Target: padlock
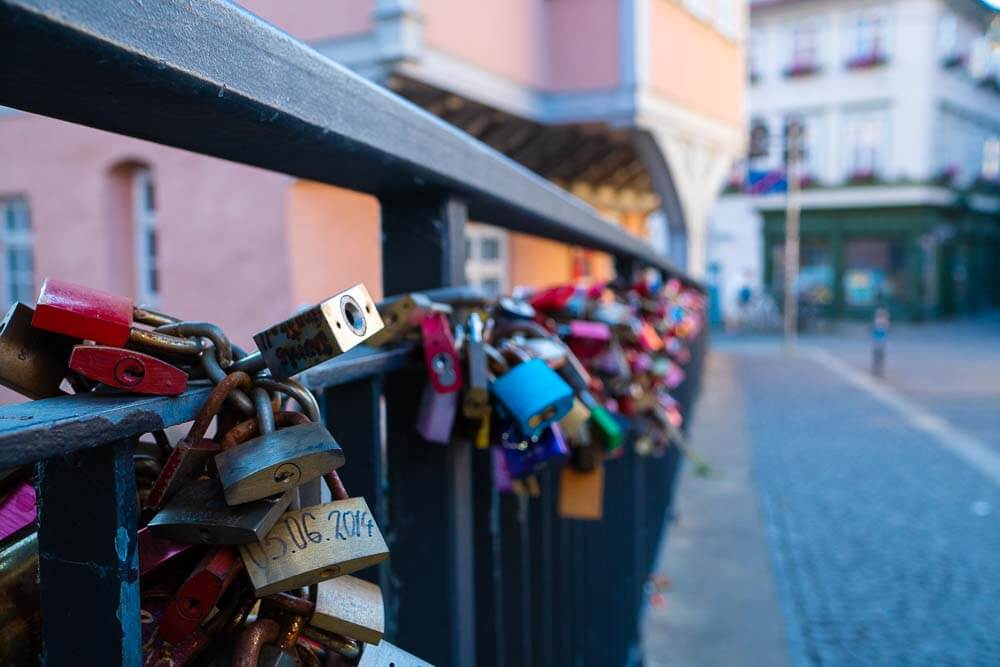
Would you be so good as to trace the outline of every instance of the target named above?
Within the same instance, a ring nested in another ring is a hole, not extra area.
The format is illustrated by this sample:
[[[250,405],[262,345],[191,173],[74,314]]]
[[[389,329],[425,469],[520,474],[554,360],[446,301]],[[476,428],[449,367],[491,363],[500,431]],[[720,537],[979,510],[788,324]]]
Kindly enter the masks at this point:
[[[79,345],[74,347],[69,362],[69,368],[92,380],[103,383],[108,386],[136,393],[156,395],[178,395],[185,390],[188,376],[184,371],[158,358],[136,351],[101,345]]]
[[[173,598],[160,621],[158,634],[167,642],[178,643],[192,634],[209,615],[229,586],[233,583],[243,566],[235,548],[226,546],[211,549],[197,565],[191,575],[181,586]]]
[[[273,643],[281,638],[282,630],[280,624],[276,620],[269,618],[259,618],[244,629],[240,636],[234,649],[233,667],[299,667],[301,663],[295,653],[278,647]]]
[[[133,327],[136,311],[130,299],[58,279],[46,278],[42,286],[31,322],[32,326],[76,339],[91,340],[98,344],[120,347],[128,345],[194,359],[204,348],[198,340],[180,338],[161,333]]]
[[[663,349],[665,343],[652,324],[645,320],[641,320],[636,333],[636,339],[640,349],[646,352],[657,352]]]
[[[356,571],[376,564],[388,558],[388,547],[363,497],[357,497],[286,513],[259,543],[240,546],[245,566],[258,596],[290,590]]]
[[[600,520],[603,515],[604,477],[604,466],[601,464],[588,471],[582,471],[570,466],[565,466],[561,469],[558,508],[558,515],[564,518],[588,520]]]
[[[60,384],[66,375],[71,352],[78,339],[34,328],[31,323],[34,312],[29,306],[16,301],[10,308],[0,326],[0,384],[31,399],[38,399],[61,395]]]
[[[429,381],[437,393],[457,392],[462,386],[462,381],[460,361],[447,317],[441,313],[432,313],[421,320],[421,329],[424,357]]]
[[[254,340],[261,354],[263,362],[275,379],[285,379],[343,353],[378,333],[385,326],[364,284],[357,284],[351,288],[339,293],[316,305],[309,307],[296,315],[255,335]]]
[[[324,473],[342,466],[345,460],[343,452],[325,426],[317,422],[307,422],[254,436],[251,430],[249,440],[237,446],[226,449],[215,456],[214,461],[228,504],[237,505],[273,495],[321,477]]]
[[[242,544],[253,543],[263,538],[282,516],[296,495],[296,488],[290,488],[282,493],[233,506],[228,505],[218,480],[205,478],[187,482],[149,522],[148,526],[156,536],[192,544]]]
[[[379,586],[358,578],[346,575],[319,583],[314,614],[309,621],[310,625],[325,631],[334,633],[369,644],[378,644],[384,635],[384,613],[382,593]]]
[[[596,400],[590,392],[590,375],[575,356],[571,352],[567,357],[567,362],[558,370],[559,374],[572,388],[576,396],[580,401],[590,412],[590,420],[596,434],[603,440],[608,451],[613,451],[619,448],[624,440],[624,433],[621,427],[610,412]]]
[[[451,430],[454,424],[459,396],[458,392],[438,393],[429,381],[424,384],[417,413],[416,430],[426,441],[442,444],[450,443]]]
[[[505,455],[507,471],[512,479],[524,479],[537,473],[548,463],[565,458],[569,452],[564,439],[557,425],[553,424],[541,431],[537,437],[526,439],[520,437],[516,427],[511,426],[504,430],[501,436],[501,447]]]
[[[607,349],[613,336],[609,326],[601,322],[582,320],[572,320],[560,326],[558,330],[559,334],[567,343],[575,355],[582,360],[587,360],[595,357]]]
[[[617,330],[628,325],[633,317],[633,308],[627,304],[615,301],[597,303],[591,308],[590,313],[591,319],[605,324]]]
[[[585,292],[574,285],[561,285],[540,290],[533,294],[530,301],[531,306],[537,311],[563,314],[573,317],[582,316],[586,300]]]
[[[683,366],[690,362],[691,355],[688,347],[684,345],[680,338],[675,336],[671,336],[664,340],[664,349],[671,359]]]
[[[487,357],[483,335],[484,324],[478,312],[471,312],[467,320],[467,335],[465,340],[466,362],[468,377],[462,405],[463,415],[469,419],[482,419],[488,416],[490,409],[488,384],[489,378]]]
[[[515,424],[524,438],[529,439],[536,436],[547,426],[562,418],[572,408],[573,390],[566,382],[542,361],[538,359],[531,359],[515,366],[492,382],[490,386],[491,392],[505,413]]]
[[[37,665],[42,651],[42,617],[38,589],[38,566],[39,562],[37,532],[27,527],[0,542],[0,665]]]
[[[592,470],[601,463],[602,457],[600,448],[594,443],[591,431],[591,411],[587,409],[579,399],[574,399],[574,406],[558,424],[570,447],[570,459],[574,468],[583,471],[588,471]]]
[[[400,296],[393,300],[387,305],[378,310],[384,324],[383,329],[371,337],[367,343],[373,347],[379,347],[395,341],[401,340],[406,336],[415,332],[419,327],[422,320],[434,310],[450,314],[451,308],[444,304],[435,304],[425,295],[418,293],[413,293]]]
[[[139,561],[139,574],[140,578],[157,571],[160,567],[194,549],[193,545],[159,537],[156,537],[148,526],[139,529],[137,533],[137,549]]]
[[[371,645],[365,645],[362,650],[360,659],[356,667],[433,667],[431,664],[416,657],[386,641],[382,641],[377,646]]]
[[[536,310],[526,301],[507,296],[499,298],[496,304],[496,311],[498,316],[512,320],[533,320],[537,314]]]
[[[28,481],[20,483],[0,500],[0,540],[6,539],[26,526],[34,523],[36,518],[36,496],[34,486]]]
[[[540,359],[546,363],[550,368],[557,369],[563,365],[566,361],[567,355],[567,346],[560,341],[556,339],[548,337],[543,338],[537,337],[533,338],[516,339],[517,346],[524,350],[531,358]]]
[[[182,485],[201,472],[207,460],[220,451],[220,445],[204,437],[212,421],[219,412],[228,395],[237,388],[248,390],[251,385],[250,377],[244,372],[235,372],[226,376],[214,387],[202,406],[186,436],[179,441],[168,457],[159,476],[150,491],[146,501],[145,510],[149,513],[158,511]]]

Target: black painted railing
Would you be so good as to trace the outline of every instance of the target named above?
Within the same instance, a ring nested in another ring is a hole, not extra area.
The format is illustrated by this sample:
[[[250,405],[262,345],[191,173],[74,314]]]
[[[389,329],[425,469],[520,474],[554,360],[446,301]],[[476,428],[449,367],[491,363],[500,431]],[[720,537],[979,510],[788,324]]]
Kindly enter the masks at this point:
[[[449,125],[322,57],[310,48],[222,0],[60,2],[40,0],[0,0],[0,104],[371,194],[381,201],[383,284],[386,295],[464,285],[464,224],[471,219],[612,254],[619,274],[650,266],[695,285],[643,242],[598,216],[589,206]],[[354,495],[365,495],[390,545],[391,559],[366,575],[381,582],[387,610],[387,638],[437,665],[611,665],[635,662],[644,588],[662,532],[678,460],[675,448],[660,458],[639,458],[631,450],[607,464],[605,520],[581,523],[556,517],[556,474],[543,474],[541,497],[528,500],[494,491],[490,454],[461,441],[445,447],[423,443],[413,429],[420,382],[413,348],[382,351],[360,348],[304,374],[303,379],[321,398],[327,424],[348,457],[341,476]],[[45,660],[50,664],[73,664],[84,652],[104,664],[140,663],[135,491],[131,438],[192,419],[208,389],[194,389],[177,398],[61,397],[0,408],[0,469],[38,463],[40,583]],[[703,351],[700,343],[677,399],[690,408]]]

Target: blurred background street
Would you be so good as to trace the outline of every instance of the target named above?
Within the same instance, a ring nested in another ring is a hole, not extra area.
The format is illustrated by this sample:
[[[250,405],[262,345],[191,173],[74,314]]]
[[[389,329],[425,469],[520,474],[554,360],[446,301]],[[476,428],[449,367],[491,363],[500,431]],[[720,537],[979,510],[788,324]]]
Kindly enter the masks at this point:
[[[707,478],[684,471],[659,573],[673,582],[663,604],[648,611],[646,645],[651,665],[706,664],[883,664],[986,665],[1000,661],[1000,422],[1000,319],[993,312],[964,322],[900,327],[890,333],[885,379],[871,378],[871,333],[863,328],[840,327],[835,335],[803,336],[796,352],[788,355],[778,337],[717,335],[708,361],[703,398],[693,425],[693,447],[713,465]]]

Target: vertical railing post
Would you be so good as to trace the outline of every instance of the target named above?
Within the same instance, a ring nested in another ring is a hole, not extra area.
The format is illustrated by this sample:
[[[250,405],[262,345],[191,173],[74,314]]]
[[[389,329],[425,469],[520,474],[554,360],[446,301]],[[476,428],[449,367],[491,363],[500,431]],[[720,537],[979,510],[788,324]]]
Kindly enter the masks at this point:
[[[393,570],[401,583],[398,641],[429,661],[442,666],[475,664],[475,598],[472,472],[472,454],[470,446],[441,446],[423,442],[413,431],[413,424],[392,423],[397,418],[413,420],[413,407],[419,400],[423,378],[416,382],[411,375],[408,383],[394,382],[386,393],[390,434],[406,434],[399,441],[389,440],[390,471],[392,506],[406,509],[406,521],[393,524],[401,547],[393,553]],[[461,286],[465,281],[464,225],[467,221],[467,209],[463,201],[445,193],[406,193],[381,196],[383,287],[386,296],[437,287]]]
[[[64,665],[84,663],[137,666],[142,662],[141,645],[137,542],[137,501],[133,461],[134,441],[124,440],[46,460],[37,465],[39,592],[42,613],[43,665]]]

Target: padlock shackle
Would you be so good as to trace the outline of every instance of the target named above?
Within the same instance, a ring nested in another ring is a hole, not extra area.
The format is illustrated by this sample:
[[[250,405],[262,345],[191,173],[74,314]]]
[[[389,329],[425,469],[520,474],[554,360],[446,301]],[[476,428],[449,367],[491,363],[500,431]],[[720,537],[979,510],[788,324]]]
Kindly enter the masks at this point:
[[[157,327],[154,331],[185,338],[191,338],[206,337],[214,343],[216,356],[220,366],[224,369],[230,367],[233,361],[233,355],[231,343],[221,327],[212,323],[203,321],[179,321]]]
[[[350,497],[345,487],[336,470],[331,470],[323,475],[323,479],[327,486],[334,500],[346,500]]]
[[[310,420],[317,422],[321,421],[319,405],[314,394],[297,380],[289,379],[279,381],[268,377],[254,378],[254,387],[261,387],[269,391],[277,391],[295,400],[303,411],[309,416]]]
[[[271,397],[267,390],[262,387],[258,386],[252,389],[252,397],[255,407],[258,430],[261,435],[274,432],[276,427],[274,413],[274,407],[272,404]]]
[[[361,653],[361,643],[356,640],[341,636],[335,633],[325,631],[310,625],[302,629],[301,635],[319,644],[323,647],[334,652],[339,656],[349,659],[356,659]]]
[[[175,357],[196,358],[204,351],[204,344],[197,338],[183,338],[167,334],[161,331],[133,328],[129,330],[127,342],[128,346]]]
[[[133,321],[150,326],[157,327],[182,321],[180,319],[142,306],[133,306]]]
[[[229,372],[240,371],[253,375],[265,369],[266,365],[264,358],[260,352],[256,351],[234,361],[228,368]]]
[[[253,417],[239,423],[224,434],[220,442],[222,451],[226,451],[261,434],[260,425],[257,418]],[[294,426],[302,424],[311,423],[310,419],[302,413],[285,411],[274,412],[274,424],[276,428]]]
[[[188,433],[185,437],[185,441],[192,443],[203,439],[212,421],[221,410],[223,403],[232,392],[241,389],[251,389],[251,378],[244,372],[235,372],[224,376],[214,387],[199,411]]]
[[[233,667],[257,667],[260,653],[264,645],[277,641],[281,631],[280,625],[275,620],[263,618],[251,623],[240,635],[235,646],[232,663]]]
[[[222,369],[215,355],[211,349],[207,349],[200,359],[206,374],[213,383],[220,384],[227,376],[227,371]],[[245,392],[249,391],[250,387],[243,388],[235,389],[227,395],[227,399],[243,414],[249,416],[256,414],[255,406]],[[230,365],[230,375],[242,371],[233,371]]]

